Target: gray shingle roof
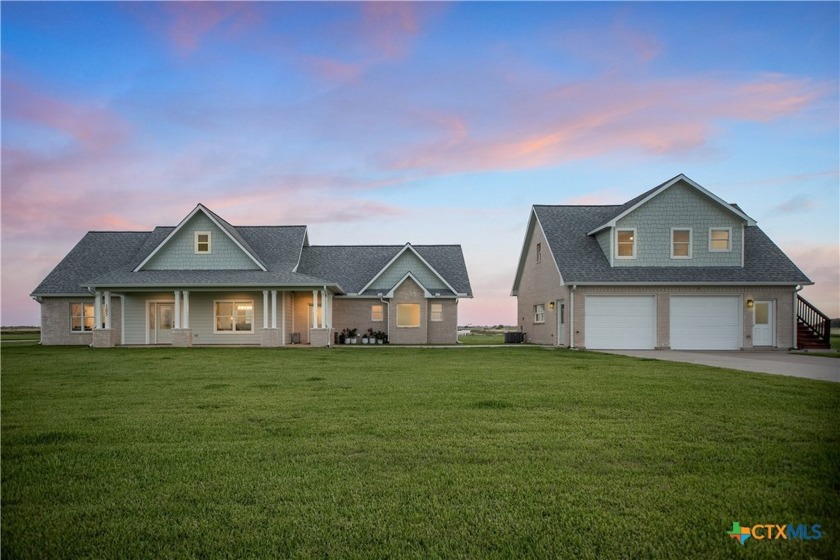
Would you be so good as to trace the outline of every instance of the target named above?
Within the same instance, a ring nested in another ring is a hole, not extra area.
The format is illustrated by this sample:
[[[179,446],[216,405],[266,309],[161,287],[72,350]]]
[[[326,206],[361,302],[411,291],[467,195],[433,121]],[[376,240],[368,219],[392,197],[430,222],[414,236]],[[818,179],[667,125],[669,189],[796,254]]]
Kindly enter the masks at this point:
[[[267,270],[146,270],[134,272],[135,268],[173,231],[175,227],[158,227],[150,232],[89,232],[33,291],[32,296],[88,295],[86,286],[117,287],[262,286],[335,286],[346,293],[357,293],[401,250],[402,246],[342,246],[305,247],[306,226],[233,226],[227,225],[235,231],[237,239],[263,263]],[[414,247],[459,293],[471,295],[470,284],[460,246],[419,246]]]
[[[300,272],[336,281],[349,293],[359,293],[405,246],[390,245],[388,246],[312,246],[304,248],[298,270]],[[461,247],[457,245],[411,245],[459,294],[473,295]]]
[[[620,206],[551,206],[535,205],[534,210],[545,234],[547,241],[564,281],[569,284],[582,283],[766,283],[807,284],[811,280],[756,226],[745,227],[744,243],[745,257],[744,267],[611,267],[594,236],[586,235],[589,231],[610,220],[628,207],[628,203]]]

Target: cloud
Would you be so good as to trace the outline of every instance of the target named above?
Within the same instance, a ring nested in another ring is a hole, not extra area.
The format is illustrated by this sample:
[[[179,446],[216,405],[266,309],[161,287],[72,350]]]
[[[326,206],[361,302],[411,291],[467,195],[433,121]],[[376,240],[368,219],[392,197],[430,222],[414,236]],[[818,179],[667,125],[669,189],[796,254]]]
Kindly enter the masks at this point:
[[[779,212],[786,213],[798,213],[817,208],[818,205],[815,201],[811,200],[809,196],[803,194],[799,194],[774,207],[773,209]]]
[[[827,90],[806,80],[777,76],[759,76],[746,83],[720,77],[628,81],[615,76],[602,76],[573,86],[561,86],[542,90],[536,89],[505,106],[497,105],[492,115],[472,114],[449,114],[446,119],[460,122],[463,132],[454,144],[448,130],[440,126],[431,139],[389,150],[381,157],[385,167],[397,170],[421,170],[432,174],[524,169],[549,166],[609,154],[630,153],[656,156],[691,153],[707,146],[729,121],[765,122],[789,116],[825,94]],[[490,128],[482,119],[492,121]],[[541,107],[535,113],[530,107]]]
[[[97,151],[106,149],[125,140],[129,134],[129,125],[104,104],[88,100],[82,101],[72,101],[67,99],[68,95],[61,97],[50,95],[34,89],[23,83],[12,79],[4,79],[2,83],[3,103],[2,113],[4,120],[18,121],[32,127],[42,127],[58,133],[83,149]]]

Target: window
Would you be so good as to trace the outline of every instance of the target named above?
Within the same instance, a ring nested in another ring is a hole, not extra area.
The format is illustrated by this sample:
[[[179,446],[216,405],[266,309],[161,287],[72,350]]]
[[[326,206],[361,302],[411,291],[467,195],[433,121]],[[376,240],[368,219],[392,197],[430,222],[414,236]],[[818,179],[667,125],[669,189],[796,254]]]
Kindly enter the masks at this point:
[[[210,253],[211,251],[211,236],[210,232],[195,232],[195,254]]]
[[[435,322],[441,322],[443,319],[443,308],[442,304],[435,303],[431,304],[430,317],[430,321]]]
[[[636,258],[636,229],[616,229],[616,258],[620,258],[631,259]]]
[[[384,319],[384,305],[371,305],[371,322],[382,322]]]
[[[692,230],[689,228],[682,229],[672,228],[671,231],[672,240],[671,245],[671,258],[678,259],[690,259],[692,256]]]
[[[545,304],[538,304],[534,306],[534,323],[544,323],[545,319]]]
[[[215,333],[254,333],[254,327],[253,329],[254,305],[253,300],[247,301],[239,301],[227,300],[227,301],[215,301]]]
[[[397,327],[420,327],[420,304],[397,304]]]
[[[541,262],[541,257],[542,252],[541,249],[541,243],[537,243],[536,248],[536,262],[539,263]]]
[[[709,252],[727,252],[731,251],[731,228],[710,228],[709,245]]]
[[[88,332],[93,330],[95,325],[95,309],[93,304],[71,303],[71,332]]]

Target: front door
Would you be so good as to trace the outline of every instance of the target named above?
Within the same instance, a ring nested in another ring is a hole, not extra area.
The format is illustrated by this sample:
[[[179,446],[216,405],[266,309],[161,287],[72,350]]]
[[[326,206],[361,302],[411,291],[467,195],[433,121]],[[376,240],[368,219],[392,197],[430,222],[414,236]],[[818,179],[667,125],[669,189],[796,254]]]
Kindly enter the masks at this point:
[[[560,346],[566,346],[566,334],[565,311],[565,303],[562,299],[556,301],[557,319],[557,335],[556,344]]]
[[[166,302],[150,302],[148,322],[149,328],[149,344],[172,344],[172,329],[174,325],[174,304]]]
[[[753,311],[754,315],[753,332],[753,346],[774,346],[774,307],[772,301],[755,301]]]

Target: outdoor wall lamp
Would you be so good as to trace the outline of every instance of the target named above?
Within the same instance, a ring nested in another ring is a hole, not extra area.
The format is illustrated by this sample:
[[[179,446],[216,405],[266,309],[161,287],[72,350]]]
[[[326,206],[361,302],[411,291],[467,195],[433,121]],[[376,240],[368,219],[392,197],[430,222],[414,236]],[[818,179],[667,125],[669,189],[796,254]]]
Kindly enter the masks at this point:
[[[747,307],[748,309],[752,309],[754,305],[754,301],[752,299],[748,299],[746,303],[747,303]]]
[[[549,302],[549,308],[550,310],[554,310],[555,308],[555,302],[551,301],[553,302]]]

